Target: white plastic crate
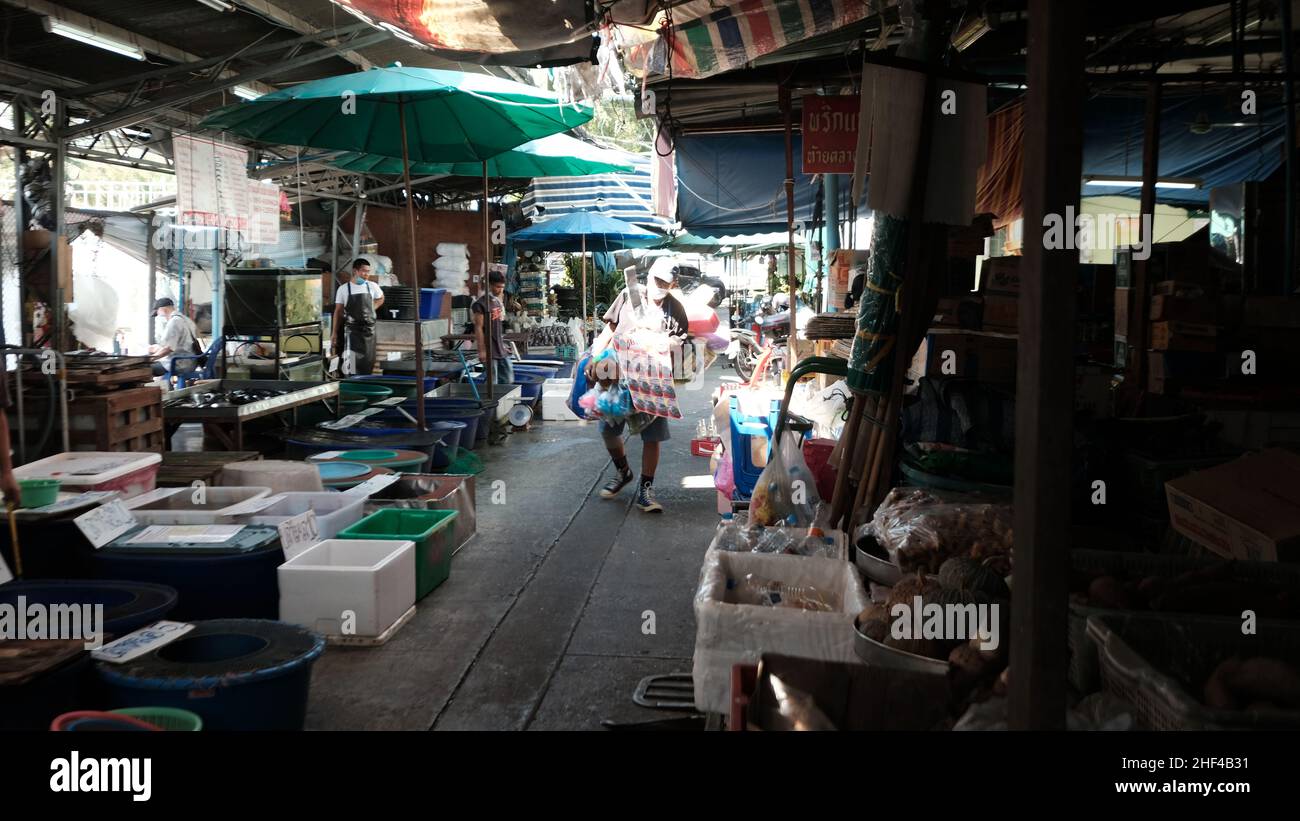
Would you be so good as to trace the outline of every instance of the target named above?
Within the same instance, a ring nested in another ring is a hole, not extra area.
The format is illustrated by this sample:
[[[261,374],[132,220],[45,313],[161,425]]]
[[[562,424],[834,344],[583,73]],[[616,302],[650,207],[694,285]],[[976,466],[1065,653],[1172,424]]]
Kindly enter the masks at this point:
[[[290,492],[281,494],[268,506],[255,512],[228,517],[230,521],[249,524],[277,526],[289,518],[311,510],[315,511],[318,531],[321,539],[332,539],[343,529],[359,521],[364,516],[365,498],[334,492]]]
[[[183,487],[179,488],[162,488],[134,497],[127,502],[126,506],[138,522],[148,525],[208,525],[229,522],[223,515],[226,510],[266,496],[271,492],[267,487]]]
[[[394,624],[414,605],[416,593],[416,564],[414,543],[408,540],[350,540],[326,539],[279,566],[280,620],[330,636],[378,637]]]

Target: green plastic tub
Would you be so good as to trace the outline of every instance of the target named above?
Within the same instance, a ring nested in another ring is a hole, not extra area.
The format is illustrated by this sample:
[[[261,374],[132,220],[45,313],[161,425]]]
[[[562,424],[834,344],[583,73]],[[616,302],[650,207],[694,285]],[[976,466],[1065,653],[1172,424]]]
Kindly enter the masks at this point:
[[[366,397],[369,402],[377,402],[393,396],[393,388],[368,381],[357,381],[345,380],[340,386],[340,391],[345,394]]]
[[[21,508],[34,508],[41,507],[55,503],[58,497],[61,481],[57,479],[19,479],[20,503]]]
[[[429,594],[449,577],[453,548],[453,525],[458,511],[450,510],[384,509],[373,513],[338,534],[337,539],[407,540],[415,542],[416,552],[417,600]]]
[[[344,416],[357,413],[365,409],[371,401],[367,396],[353,395],[345,391],[340,391],[339,397],[340,413]]]
[[[138,707],[116,709],[109,712],[130,716],[149,723],[166,731],[192,732],[201,731],[203,726],[201,717],[190,711],[177,708],[161,707]]]

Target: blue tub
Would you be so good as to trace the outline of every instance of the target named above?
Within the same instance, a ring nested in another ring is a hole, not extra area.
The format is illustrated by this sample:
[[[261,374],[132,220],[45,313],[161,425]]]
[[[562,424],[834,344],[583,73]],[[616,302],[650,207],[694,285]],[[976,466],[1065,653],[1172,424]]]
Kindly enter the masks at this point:
[[[542,387],[545,377],[539,374],[535,374],[516,372],[513,384],[521,386],[521,394],[523,399],[535,399],[540,396]],[[480,385],[484,385],[485,377],[479,376],[473,380]]]
[[[130,581],[57,580],[13,582],[0,586],[0,603],[17,607],[19,597],[23,598],[26,604],[59,605],[104,605],[102,631],[113,637],[122,636],[166,617],[177,606],[178,592],[171,586]]]
[[[459,446],[473,450],[478,437],[478,432],[483,413],[476,402],[471,405],[436,407],[428,404],[425,409],[425,417],[426,425],[446,421],[462,423],[464,427],[460,435]],[[404,424],[411,425],[410,421],[394,409],[376,415],[374,418],[389,425]],[[412,416],[416,416],[415,407],[405,408]],[[413,425],[409,430],[413,433],[415,429]],[[435,464],[438,457],[434,454]]]
[[[431,468],[435,469],[444,469],[449,466],[459,447],[464,433],[468,427],[462,422],[451,420],[439,420],[429,424],[429,430],[437,432],[444,432],[448,433],[443,439],[442,444],[437,447],[432,457]]]
[[[96,664],[111,707],[170,707],[188,710],[202,717],[204,730],[302,730],[305,721],[312,665],[325,649],[324,638],[297,626],[271,620],[245,619],[200,620],[192,631],[166,645],[123,664]]]
[[[516,370],[522,366],[530,368],[543,368],[556,371],[550,378],[571,378],[574,372],[575,362],[564,362],[557,360],[535,359],[525,357],[515,361]]]

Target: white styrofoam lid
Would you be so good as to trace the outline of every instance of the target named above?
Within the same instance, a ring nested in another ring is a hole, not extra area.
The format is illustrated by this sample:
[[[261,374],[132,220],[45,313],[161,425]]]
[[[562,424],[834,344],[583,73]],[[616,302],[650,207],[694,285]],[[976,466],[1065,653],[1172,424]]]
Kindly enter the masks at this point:
[[[58,479],[69,485],[96,484],[114,479],[145,468],[160,464],[162,459],[161,454],[154,453],[78,452],[66,452],[15,468],[14,475],[18,478],[43,478]]]

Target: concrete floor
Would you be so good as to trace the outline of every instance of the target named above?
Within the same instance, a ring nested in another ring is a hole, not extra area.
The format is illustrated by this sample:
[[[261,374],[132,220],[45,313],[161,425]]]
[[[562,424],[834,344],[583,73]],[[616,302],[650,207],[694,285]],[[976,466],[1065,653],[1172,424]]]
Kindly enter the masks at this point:
[[[477,477],[478,533],[455,557],[450,579],[418,605],[416,616],[386,645],[374,648],[330,648],[314,667],[307,729],[445,730],[601,729],[600,721],[650,721],[682,715],[635,706],[631,697],[640,678],[658,673],[690,672],[695,630],[692,603],[702,559],[717,521],[715,494],[707,478],[685,483],[685,477],[707,477],[709,460],[691,455],[689,445],[698,421],[710,415],[710,394],[727,372],[717,363],[697,390],[681,392],[683,419],[672,424],[672,441],[664,446],[655,486],[665,514],[645,514],[632,506],[632,485],[616,500],[600,500],[596,491],[614,472],[593,424],[550,422],[513,436],[502,447],[479,449],[487,468]],[[640,441],[634,436],[627,447],[633,469],[639,467]],[[642,631],[652,613],[654,633]]]

